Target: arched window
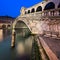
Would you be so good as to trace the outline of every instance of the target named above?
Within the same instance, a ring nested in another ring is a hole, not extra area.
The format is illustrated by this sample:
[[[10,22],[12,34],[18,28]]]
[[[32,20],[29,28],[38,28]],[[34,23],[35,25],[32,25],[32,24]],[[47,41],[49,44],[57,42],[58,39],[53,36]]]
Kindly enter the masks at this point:
[[[27,14],[27,11],[25,11],[25,14]]]
[[[60,8],[60,4],[59,2],[58,8]],[[59,16],[60,14],[60,9],[59,11]]]
[[[31,13],[34,13],[35,11],[34,7],[31,11]]]
[[[58,8],[60,8],[60,4],[59,2]]]
[[[5,27],[6,29],[6,25],[2,25],[3,30]]]
[[[49,2],[45,7],[44,10],[54,9],[55,8],[55,4],[53,2]]]
[[[37,6],[36,12],[42,11],[42,7],[40,5],[38,8]]]
[[[30,13],[30,10],[28,10],[28,13]]]
[[[59,16],[60,14],[60,9],[59,11]]]

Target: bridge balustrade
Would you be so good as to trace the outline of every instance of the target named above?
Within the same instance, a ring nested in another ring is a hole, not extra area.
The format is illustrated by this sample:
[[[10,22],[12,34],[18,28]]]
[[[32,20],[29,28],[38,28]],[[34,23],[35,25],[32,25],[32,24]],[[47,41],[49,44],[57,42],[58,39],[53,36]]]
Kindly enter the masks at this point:
[[[44,33],[43,34],[44,36],[55,37],[59,37],[59,32],[49,31],[43,31]]]
[[[59,32],[52,32],[52,36],[54,36],[58,37],[59,36]]]
[[[51,31],[43,31],[43,35],[51,36],[52,35]]]
[[[46,15],[46,17],[53,16],[60,16],[60,8],[56,9],[46,10],[38,12],[37,12],[26,14],[20,17],[36,17],[34,16],[38,17],[37,16],[41,17],[45,17]]]

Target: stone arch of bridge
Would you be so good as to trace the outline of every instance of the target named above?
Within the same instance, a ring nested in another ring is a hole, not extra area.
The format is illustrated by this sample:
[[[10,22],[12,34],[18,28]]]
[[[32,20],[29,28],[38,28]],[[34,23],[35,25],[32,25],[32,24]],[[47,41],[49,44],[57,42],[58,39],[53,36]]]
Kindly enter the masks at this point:
[[[6,25],[3,24],[2,27],[2,29],[6,28]]]
[[[38,6],[36,10],[36,12],[42,11],[42,6]]]
[[[20,22],[24,23],[27,28],[31,31],[31,29],[28,23],[30,23],[28,21],[26,22],[25,18],[24,20],[22,19],[16,19],[13,24],[13,28],[12,26],[13,30],[16,28],[16,23],[17,25],[19,21]]]
[[[31,13],[34,13],[35,11],[34,7],[33,9],[32,7]]]
[[[60,8],[60,2],[58,5],[58,8]]]
[[[60,8],[60,2],[58,5],[58,8]],[[59,16],[60,14],[60,9],[59,11]]]
[[[28,10],[28,15],[30,12],[30,10]]]
[[[50,2],[45,5],[44,10],[54,9],[55,8],[55,4],[56,3]]]
[[[7,28],[11,27],[10,23],[9,25],[8,23]]]
[[[25,25],[29,30],[31,34],[31,29],[30,28],[28,23],[27,25],[28,21],[27,23],[25,19],[24,20],[22,19],[16,19],[13,24],[12,31],[12,36],[11,47],[14,47],[15,45],[16,36],[16,32],[15,27],[16,29],[16,24],[17,24],[20,22],[24,24],[25,24]],[[21,25],[20,27],[25,27]],[[17,26],[18,26],[19,25],[17,25]]]

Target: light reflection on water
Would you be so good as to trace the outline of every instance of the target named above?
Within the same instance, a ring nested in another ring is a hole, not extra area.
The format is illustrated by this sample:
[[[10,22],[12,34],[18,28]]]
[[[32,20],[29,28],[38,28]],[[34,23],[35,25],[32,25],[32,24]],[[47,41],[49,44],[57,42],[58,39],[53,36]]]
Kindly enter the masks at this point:
[[[0,43],[3,39],[3,31],[4,30],[0,29]]]
[[[22,41],[17,41],[17,47],[16,45],[17,48],[16,49],[18,54],[21,55],[26,54],[30,54],[31,52],[33,40],[33,37],[31,36],[28,38],[20,40]]]
[[[17,37],[16,35],[17,38],[16,39],[16,45],[14,49],[11,49],[11,45],[10,47],[11,43],[11,36],[10,36],[9,35],[7,30],[3,31],[4,30],[0,30],[0,41],[3,41],[1,42],[0,43],[0,60],[29,60],[31,52],[33,40],[33,38],[34,37],[30,36],[26,38],[20,36],[22,35],[20,33]],[[8,36],[10,37],[7,37],[9,38],[4,39],[7,35]]]
[[[23,55],[25,50],[24,47],[24,46],[23,42],[21,42],[17,44],[17,48],[16,48],[18,56],[19,55]]]
[[[31,32],[30,32],[28,28],[27,29],[25,28],[23,29],[16,29],[16,51],[17,55],[21,55],[19,56],[24,55],[30,55],[31,53],[32,46],[33,40],[33,36],[30,35]],[[19,34],[19,32],[20,32],[20,33]]]
[[[11,30],[3,29],[5,30],[1,29],[0,30],[0,42],[4,41],[2,40],[4,39],[11,34],[10,31]]]

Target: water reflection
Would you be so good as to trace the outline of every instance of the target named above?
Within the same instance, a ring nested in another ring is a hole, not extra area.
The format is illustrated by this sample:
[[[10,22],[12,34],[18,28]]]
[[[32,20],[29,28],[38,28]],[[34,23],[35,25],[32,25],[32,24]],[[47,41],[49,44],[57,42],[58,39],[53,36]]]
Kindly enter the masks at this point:
[[[1,31],[0,35],[1,37],[0,38],[2,39],[0,40],[4,42],[0,42],[0,60],[30,60],[31,51],[32,47],[33,40],[33,36],[29,35],[29,34],[28,30],[24,29],[22,33],[20,29],[18,34],[16,31],[16,42],[15,40],[16,44],[15,42],[15,48],[13,49],[11,49],[11,36],[8,35],[12,34],[8,31],[10,30],[0,30]],[[5,38],[6,36],[10,36],[7,38]]]
[[[25,45],[24,45],[26,50],[25,51],[25,52],[30,54],[31,52],[33,40],[33,36],[31,36],[25,40]]]
[[[3,39],[3,31],[4,30],[0,29],[0,43]]]
[[[28,38],[22,37],[20,37],[19,33],[17,36],[19,39],[16,40],[16,51],[17,55],[21,55],[19,56],[24,55],[30,55],[31,53],[32,46],[33,40],[33,36],[29,36]]]
[[[17,49],[16,47],[17,51],[18,56],[19,55],[23,55],[25,50],[24,47],[24,46],[23,42],[21,42],[17,44]]]
[[[5,29],[0,29],[0,42],[4,40],[3,39],[10,35],[11,34],[11,30]]]
[[[33,36],[30,35],[31,32],[30,32],[28,28],[22,28],[24,29],[20,28],[22,29],[16,29],[16,42],[15,40],[16,44],[15,42],[16,47],[15,45],[16,51],[16,57],[17,57],[21,60],[30,60],[31,53],[33,40]]]

